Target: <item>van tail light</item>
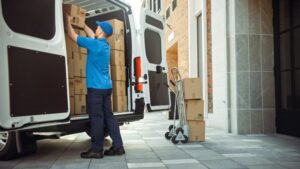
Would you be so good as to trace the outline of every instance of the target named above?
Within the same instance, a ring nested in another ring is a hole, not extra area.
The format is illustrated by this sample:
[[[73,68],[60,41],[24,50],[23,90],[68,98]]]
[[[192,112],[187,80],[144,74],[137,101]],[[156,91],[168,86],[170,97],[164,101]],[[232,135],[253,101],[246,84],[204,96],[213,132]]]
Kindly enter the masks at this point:
[[[135,67],[134,65],[135,71],[135,91],[138,93],[142,93],[143,91],[143,85],[141,81],[142,76],[142,72],[141,57],[139,56],[135,58],[134,61]]]

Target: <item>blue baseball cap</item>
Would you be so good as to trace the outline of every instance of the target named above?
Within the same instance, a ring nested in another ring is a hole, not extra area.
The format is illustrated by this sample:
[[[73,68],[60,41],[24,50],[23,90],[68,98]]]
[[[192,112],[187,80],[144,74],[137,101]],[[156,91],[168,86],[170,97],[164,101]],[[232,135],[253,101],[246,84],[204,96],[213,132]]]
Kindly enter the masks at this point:
[[[96,21],[96,24],[101,27],[101,28],[106,35],[108,37],[112,35],[113,31],[112,25],[107,21],[99,22],[101,21]]]

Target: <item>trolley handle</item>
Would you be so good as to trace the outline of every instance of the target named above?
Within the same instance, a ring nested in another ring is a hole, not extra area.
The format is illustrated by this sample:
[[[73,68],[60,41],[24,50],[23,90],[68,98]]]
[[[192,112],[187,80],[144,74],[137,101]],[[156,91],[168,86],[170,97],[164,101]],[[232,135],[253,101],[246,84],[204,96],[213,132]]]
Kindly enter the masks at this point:
[[[171,69],[172,77],[174,82],[181,81],[182,80],[181,75],[179,71],[176,67],[175,67]]]

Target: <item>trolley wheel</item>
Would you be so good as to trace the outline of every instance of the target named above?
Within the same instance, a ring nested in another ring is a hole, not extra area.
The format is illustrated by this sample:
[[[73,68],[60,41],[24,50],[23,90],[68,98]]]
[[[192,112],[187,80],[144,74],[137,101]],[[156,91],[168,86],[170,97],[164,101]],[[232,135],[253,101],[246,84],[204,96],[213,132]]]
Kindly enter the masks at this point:
[[[179,134],[180,131],[183,135],[184,133],[184,131],[181,127],[176,129],[176,134]]]
[[[166,132],[165,134],[165,138],[169,140],[171,139],[170,132]]]
[[[176,140],[176,136],[177,137],[175,134],[174,137],[173,135],[171,139],[173,144],[178,144],[180,142]]]
[[[168,129],[169,129],[170,132],[174,127],[174,125],[170,125]]]
[[[188,138],[185,134],[184,136],[185,140],[180,142],[184,143],[187,143],[188,142]]]

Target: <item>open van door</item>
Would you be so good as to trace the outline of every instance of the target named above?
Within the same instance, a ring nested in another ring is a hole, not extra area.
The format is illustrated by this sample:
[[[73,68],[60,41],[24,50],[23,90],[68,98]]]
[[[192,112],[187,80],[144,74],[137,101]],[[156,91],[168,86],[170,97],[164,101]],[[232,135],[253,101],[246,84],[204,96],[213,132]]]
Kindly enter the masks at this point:
[[[164,39],[164,24],[162,16],[159,15],[151,11],[146,9],[142,9],[140,17],[140,34],[139,38],[141,47],[141,54],[144,76],[147,79],[148,83],[144,84],[145,101],[147,105],[148,111],[153,111],[168,110],[170,107],[170,97],[169,90],[167,86],[168,82],[168,71],[166,57],[166,53]]]
[[[0,131],[15,130],[42,124],[56,122],[69,121],[70,112],[69,105],[67,63],[63,23],[62,0],[39,1],[35,0],[24,1],[14,0],[0,0],[0,83]]]

